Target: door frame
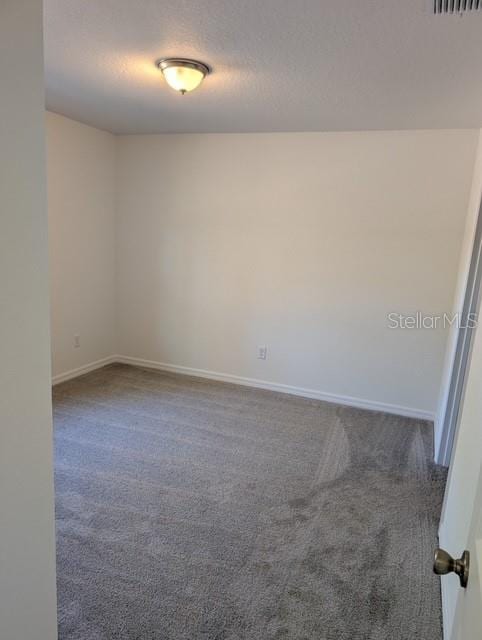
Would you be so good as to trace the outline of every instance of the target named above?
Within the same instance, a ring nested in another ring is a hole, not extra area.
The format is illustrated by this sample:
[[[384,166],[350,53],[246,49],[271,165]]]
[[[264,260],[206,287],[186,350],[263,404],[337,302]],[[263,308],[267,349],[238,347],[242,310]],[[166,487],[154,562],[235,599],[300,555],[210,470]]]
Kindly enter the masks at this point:
[[[482,272],[482,198],[480,201],[471,254],[462,308],[459,318],[455,352],[453,361],[446,406],[443,418],[442,431],[437,461],[441,465],[449,467],[452,458],[465,390],[466,375],[470,362],[472,348],[474,329],[468,325],[468,320],[478,313],[481,292]]]

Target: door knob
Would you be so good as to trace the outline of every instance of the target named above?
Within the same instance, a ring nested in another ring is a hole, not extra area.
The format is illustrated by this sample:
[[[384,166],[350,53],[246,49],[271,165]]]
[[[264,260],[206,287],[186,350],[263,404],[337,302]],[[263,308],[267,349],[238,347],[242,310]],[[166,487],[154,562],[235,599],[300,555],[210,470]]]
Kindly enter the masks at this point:
[[[470,556],[469,551],[465,550],[460,559],[454,559],[444,550],[439,548],[435,550],[434,563],[434,573],[438,575],[444,575],[452,572],[456,573],[459,577],[461,587],[466,588],[468,580],[469,574]]]

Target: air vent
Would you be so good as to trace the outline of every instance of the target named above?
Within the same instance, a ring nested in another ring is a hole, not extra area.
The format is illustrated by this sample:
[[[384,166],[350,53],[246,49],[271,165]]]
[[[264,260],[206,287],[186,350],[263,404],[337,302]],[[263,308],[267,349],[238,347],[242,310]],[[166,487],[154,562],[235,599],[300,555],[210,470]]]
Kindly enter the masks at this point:
[[[465,12],[482,10],[482,0],[434,0],[434,14],[461,14]]]

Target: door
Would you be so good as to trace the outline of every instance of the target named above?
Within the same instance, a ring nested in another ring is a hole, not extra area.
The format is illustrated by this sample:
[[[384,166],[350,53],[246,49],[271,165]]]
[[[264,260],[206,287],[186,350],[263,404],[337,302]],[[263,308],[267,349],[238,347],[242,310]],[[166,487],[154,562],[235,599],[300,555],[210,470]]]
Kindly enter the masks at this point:
[[[473,347],[466,373],[465,395],[460,410],[460,416],[448,478],[441,524],[439,532],[440,546],[454,557],[460,557],[466,548],[470,553],[470,567],[467,588],[462,588],[456,575],[452,574],[441,576],[444,629],[444,640],[473,640],[482,638],[482,610],[481,581],[482,545],[482,346],[482,331],[480,320],[473,336]]]
[[[466,589],[459,593],[454,626],[454,640],[480,640],[482,636],[482,584],[481,580],[482,568],[482,464],[479,471],[478,487],[468,541],[468,547],[471,553],[469,575],[469,581]]]

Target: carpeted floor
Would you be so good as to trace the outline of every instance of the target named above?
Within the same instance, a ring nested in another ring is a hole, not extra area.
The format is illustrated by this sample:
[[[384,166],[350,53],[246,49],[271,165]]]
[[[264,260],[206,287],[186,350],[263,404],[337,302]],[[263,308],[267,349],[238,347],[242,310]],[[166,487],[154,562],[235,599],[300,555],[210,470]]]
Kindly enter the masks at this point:
[[[61,640],[441,640],[439,580],[430,572],[445,475],[430,462],[432,446],[430,425],[422,421],[354,409],[291,396],[115,364],[54,388],[57,516],[59,627]]]

